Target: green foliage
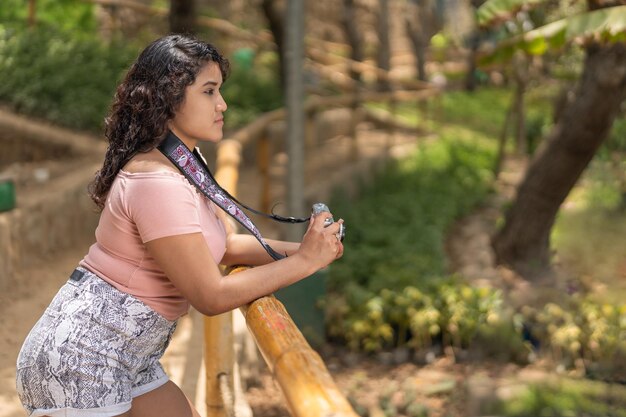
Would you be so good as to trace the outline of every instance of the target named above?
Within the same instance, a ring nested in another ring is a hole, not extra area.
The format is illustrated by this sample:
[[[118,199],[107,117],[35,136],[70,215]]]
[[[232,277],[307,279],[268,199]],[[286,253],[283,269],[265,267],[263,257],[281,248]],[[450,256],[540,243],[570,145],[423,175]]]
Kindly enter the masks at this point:
[[[488,0],[479,7],[476,14],[478,24],[483,27],[490,26],[505,20],[511,19],[518,11],[523,9],[528,10],[528,9],[547,2],[547,0]]]
[[[471,288],[459,278],[447,278],[441,243],[450,221],[484,197],[480,181],[465,172],[480,172],[491,160],[490,143],[500,130],[508,97],[504,90],[484,89],[471,94],[457,92],[446,94],[441,101],[446,124],[437,128],[443,135],[438,142],[422,146],[419,154],[393,166],[371,184],[363,187],[357,202],[349,201],[346,196],[339,196],[332,202],[333,208],[352,225],[345,242],[350,249],[341,261],[330,266],[331,290],[326,306],[329,334],[345,341],[351,349],[373,351],[402,346],[420,351],[434,344],[465,348],[478,345],[485,356],[522,361],[529,360],[532,347],[528,339],[528,328],[540,347],[568,368],[584,364],[588,374],[610,379],[625,369],[616,366],[626,358],[626,350],[619,346],[626,342],[625,319],[617,315],[621,307],[611,306],[592,298],[561,308],[563,317],[548,314],[555,307],[524,314],[505,309],[499,292]],[[585,273],[591,274],[604,264],[616,267],[615,261],[609,262],[602,255],[611,253],[623,261],[623,227],[602,215],[605,226],[595,240],[589,230],[600,226],[595,222],[586,222],[587,229],[574,228],[568,223],[559,228],[570,234],[557,240],[603,248]],[[549,86],[530,91],[528,98],[529,137],[540,137],[551,125],[550,97],[555,91]],[[397,112],[408,121],[417,124],[432,123],[423,119],[413,106],[399,106]],[[467,206],[458,210],[454,207],[476,190],[480,195]],[[464,158],[450,156],[461,149],[467,152]],[[597,182],[606,185],[609,181],[604,177]],[[609,238],[604,230],[614,230]],[[446,177],[452,178],[453,184],[446,182]],[[455,176],[456,169],[464,173]],[[593,197],[596,203],[602,199]]]
[[[600,158],[593,164],[588,176],[589,180],[587,189],[585,191],[585,204],[588,208],[597,212],[597,219],[588,219],[592,222],[597,223],[602,220],[599,217],[608,215],[619,210],[621,202],[622,194],[625,190],[620,189],[619,184],[616,180],[619,173],[614,171],[623,170],[626,162],[623,158],[620,166],[613,166],[613,163],[618,161],[606,161]],[[620,221],[620,216],[611,216],[609,221],[613,228],[619,227]],[[622,222],[626,222],[626,218],[621,218]],[[607,233],[607,237],[612,234]]]
[[[509,90],[498,88],[490,88],[486,87],[469,94],[463,91],[453,91],[447,92],[435,101],[433,100],[435,116],[442,117],[445,121],[445,126],[456,125],[463,129],[453,132],[454,136],[464,136],[470,141],[480,138],[488,137],[497,138],[505,121],[506,110],[509,104],[511,94]],[[414,103],[401,103],[397,107],[395,116],[411,124],[422,126],[432,124],[432,120],[428,119],[423,113],[418,112]],[[388,111],[388,107],[381,103],[369,103],[366,107]],[[536,108],[539,103],[535,101],[532,106]]]
[[[41,24],[34,30],[27,30],[22,25],[8,24],[0,27],[0,79],[11,80],[0,85],[0,99],[18,112],[46,119],[59,124],[74,128],[99,131],[112,99],[116,87],[128,67],[138,52],[138,48],[119,41],[106,44],[85,33],[78,37],[76,31],[68,32]],[[282,97],[278,77],[273,69],[275,60],[270,53],[256,58],[256,65],[251,68],[243,68],[234,61],[231,76],[224,85],[224,95],[229,107],[226,118],[227,128],[239,127],[251,121],[260,113],[275,109],[282,105]]]
[[[544,416],[555,417],[584,416],[595,417],[605,416],[626,417],[626,403],[624,403],[624,387],[615,386],[587,381],[563,380],[552,383],[543,383],[532,385],[523,393],[510,401],[502,402],[494,407],[492,414],[514,417],[519,416]]]
[[[506,110],[509,105],[511,95],[510,91],[504,89],[488,88],[482,88],[470,95],[464,92],[454,91],[443,96],[442,102],[446,123],[451,123],[463,126],[474,131],[478,131],[495,138],[499,135],[505,120],[506,114]]]
[[[94,5],[73,0],[37,0],[36,5],[36,26],[42,25],[46,27],[54,27],[66,32],[72,32],[75,36],[81,34],[90,34],[94,32],[97,26],[94,10]],[[22,0],[3,0],[0,9],[0,23],[10,23],[23,28],[26,26],[28,13],[28,1]]]
[[[67,33],[42,26],[33,31],[16,29],[10,26],[0,26],[0,79],[9,80],[0,84],[0,101],[6,102],[14,109],[19,112],[43,118],[70,127],[95,131],[99,130],[112,98],[116,85],[136,52],[133,48],[117,43],[106,45],[95,39],[78,39]]]
[[[544,112],[530,112],[526,120],[526,136],[529,154],[533,154],[541,140],[547,135],[553,126],[550,113]]]
[[[624,154],[626,154],[626,118],[623,113],[622,116],[616,119],[615,120],[608,138],[607,139],[599,151],[598,155],[602,158],[607,159],[611,157],[615,153],[622,153],[621,158],[624,159]]]
[[[533,332],[535,336],[549,347],[555,360],[569,367],[583,363],[590,369],[599,369],[605,378],[612,378],[613,370],[616,376],[623,372],[623,368],[616,368],[616,358],[626,358],[626,304],[619,306],[608,304],[600,304],[589,299],[573,299],[572,305],[565,308],[553,303],[548,303],[541,309],[537,311],[528,308],[524,311],[528,321],[533,323]]]
[[[478,337],[487,342],[498,339],[504,332],[517,341],[515,349],[524,349],[521,339],[521,327],[514,328],[513,322],[502,305],[503,300],[500,293],[486,288],[473,288],[457,279],[450,279],[443,284],[433,285],[423,291],[411,285],[399,290],[382,289],[377,293],[368,292],[355,285],[347,285],[345,293],[332,295],[327,304],[327,311],[331,336],[343,336],[351,349],[375,352],[385,348],[404,345],[417,350],[427,348],[440,341],[447,345],[459,348],[467,348]],[[509,347],[513,347],[514,343],[509,343]],[[499,332],[492,332],[495,327]]]
[[[569,43],[575,41],[583,41],[591,39],[602,41],[609,43],[623,42],[626,38],[626,6],[615,6],[582,13],[552,22],[548,24],[498,43],[493,51],[482,59],[481,63],[485,65],[497,61],[508,61],[518,49],[533,55],[541,55],[551,50],[557,50]],[[490,0],[486,5],[501,0]]]
[[[440,277],[445,271],[443,244],[446,228],[457,218],[468,211],[483,199],[489,190],[491,150],[483,146],[443,136],[440,140],[412,157],[390,167],[370,184],[363,188],[357,205],[343,195],[337,195],[333,201],[336,212],[344,213],[347,224],[360,225],[347,236],[346,244],[353,249],[344,255],[343,261],[331,270],[331,281],[338,289],[346,282],[356,282],[375,292],[385,288],[399,288],[419,282],[425,282],[431,277]]]

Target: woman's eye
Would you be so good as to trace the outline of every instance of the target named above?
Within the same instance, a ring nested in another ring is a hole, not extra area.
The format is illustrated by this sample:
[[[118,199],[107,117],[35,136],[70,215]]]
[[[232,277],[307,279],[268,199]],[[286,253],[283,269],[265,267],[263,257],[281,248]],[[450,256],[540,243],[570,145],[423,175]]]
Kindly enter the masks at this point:
[[[212,89],[208,90],[205,92],[205,93],[209,95],[213,95],[214,94],[214,90]]]

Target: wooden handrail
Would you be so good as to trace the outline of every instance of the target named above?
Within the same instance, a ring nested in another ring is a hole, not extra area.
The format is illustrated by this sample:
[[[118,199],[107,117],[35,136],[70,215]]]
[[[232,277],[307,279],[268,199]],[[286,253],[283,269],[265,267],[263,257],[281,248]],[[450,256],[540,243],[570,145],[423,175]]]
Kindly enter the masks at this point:
[[[272,296],[266,296],[240,308],[248,326],[270,370],[281,388],[287,403],[294,417],[358,417],[348,401],[338,388],[321,358],[310,346],[289,315],[281,302]],[[232,269],[231,274],[246,270],[247,266]]]
[[[233,332],[233,322],[232,311],[215,316],[204,318],[204,339],[205,343],[204,352],[206,376],[206,394],[205,401],[207,408],[207,417],[226,417],[231,413],[227,412],[233,409],[234,403],[224,404],[224,387],[228,387],[230,393],[234,392],[234,377],[233,372],[235,359],[233,345],[234,341]],[[239,142],[227,139],[220,142],[217,154],[217,169],[215,174],[216,180],[232,193],[236,194],[236,185],[238,181],[241,146]],[[234,400],[231,394],[230,400]]]
[[[320,357],[310,346],[281,303],[272,296],[266,296],[240,308],[265,360],[282,390],[290,409],[295,417],[357,417],[350,404],[337,387]],[[220,375],[228,375],[231,389],[233,384],[232,363],[232,316],[229,313],[215,317],[206,317],[205,322],[205,361],[207,372],[207,416],[221,417],[226,415],[226,410],[233,405],[221,403]],[[216,178],[231,194],[236,194],[241,147],[241,143],[231,138],[221,141],[218,148]],[[246,266],[233,269],[230,273],[235,273],[246,269]]]

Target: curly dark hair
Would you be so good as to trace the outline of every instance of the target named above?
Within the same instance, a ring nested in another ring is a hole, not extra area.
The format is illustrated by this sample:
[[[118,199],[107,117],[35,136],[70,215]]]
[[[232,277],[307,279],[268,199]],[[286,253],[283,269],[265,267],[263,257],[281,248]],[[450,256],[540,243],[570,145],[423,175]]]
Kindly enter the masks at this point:
[[[99,208],[103,210],[106,197],[116,176],[122,167],[137,153],[150,151],[159,145],[167,133],[167,122],[172,119],[182,103],[186,87],[192,84],[202,67],[209,62],[218,63],[224,81],[229,73],[229,62],[212,45],[189,36],[176,34],[157,39],[144,49],[129,70],[124,80],[118,87],[108,116],[105,120],[105,135],[109,142],[102,168],[96,174],[88,189],[89,194]]]

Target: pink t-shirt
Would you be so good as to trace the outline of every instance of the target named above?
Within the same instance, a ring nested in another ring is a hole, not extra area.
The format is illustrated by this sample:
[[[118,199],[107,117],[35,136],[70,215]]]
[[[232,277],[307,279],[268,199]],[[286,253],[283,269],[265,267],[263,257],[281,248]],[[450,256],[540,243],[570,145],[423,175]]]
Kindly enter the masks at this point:
[[[189,306],[188,302],[168,278],[147,251],[144,243],[161,237],[199,232],[203,233],[205,240],[216,263],[220,262],[225,252],[226,232],[223,224],[216,214],[217,207],[198,192],[182,175],[172,172],[148,172],[132,173],[120,171],[110,190],[96,230],[96,243],[92,245],[80,265],[95,273],[120,290],[136,297],[169,320],[174,320],[187,313]]]

